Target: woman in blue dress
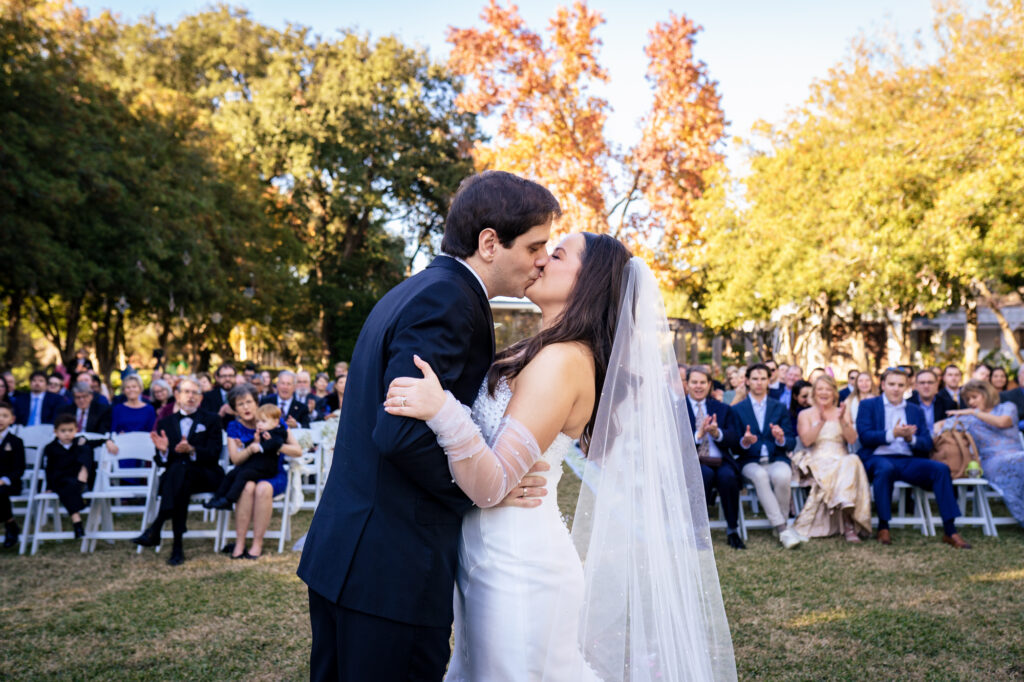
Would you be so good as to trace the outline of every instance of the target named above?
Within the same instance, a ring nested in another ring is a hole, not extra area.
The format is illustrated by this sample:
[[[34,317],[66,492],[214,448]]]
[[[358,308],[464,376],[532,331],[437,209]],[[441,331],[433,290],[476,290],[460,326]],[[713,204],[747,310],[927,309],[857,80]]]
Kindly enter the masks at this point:
[[[125,401],[114,405],[112,409],[111,428],[112,433],[139,432],[151,432],[156,420],[156,411],[154,407],[141,399],[143,388],[142,382],[138,375],[127,375],[123,380],[122,389],[125,396]]]
[[[1017,426],[1018,418],[1016,406],[1012,403],[999,403],[999,394],[989,382],[980,380],[971,380],[961,390],[961,394],[967,402],[969,409],[947,410],[947,419],[936,424],[936,431],[952,428],[957,421],[971,434],[977,446],[984,477],[1002,492],[1004,501],[1012,516],[1024,526],[1024,451]]]
[[[281,447],[278,460],[278,472],[274,477],[255,482],[248,482],[235,506],[235,518],[236,540],[231,550],[232,559],[258,559],[262,552],[264,536],[271,521],[273,498],[286,491],[288,467],[287,458],[300,456],[302,451],[293,434],[289,433],[287,442]],[[231,462],[236,465],[248,458],[253,451],[245,444],[251,444],[255,437],[258,402],[258,393],[255,387],[247,383],[236,386],[228,393],[228,401],[236,414],[236,419],[227,426],[227,445]],[[252,544],[246,549],[246,536],[251,523],[253,533]]]

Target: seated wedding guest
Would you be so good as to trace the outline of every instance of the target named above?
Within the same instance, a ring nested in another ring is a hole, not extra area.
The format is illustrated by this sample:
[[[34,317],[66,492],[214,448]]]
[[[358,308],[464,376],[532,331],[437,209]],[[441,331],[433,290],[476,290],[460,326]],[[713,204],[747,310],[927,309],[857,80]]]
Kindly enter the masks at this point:
[[[798,533],[786,527],[791,504],[790,484],[792,473],[788,452],[795,447],[795,438],[787,408],[768,396],[769,369],[763,364],[758,363],[747,368],[747,381],[748,397],[732,408],[744,429],[735,452],[742,475],[754,485],[759,501],[781,544],[787,549],[797,547],[802,540]]]
[[[791,391],[794,398],[791,402],[789,410],[791,424],[796,424],[799,413],[812,405],[812,393],[813,395],[812,383],[801,379],[794,384]]]
[[[272,477],[246,484],[235,506],[236,541],[224,547],[224,551],[230,553],[233,559],[245,558],[256,559],[261,555],[263,539],[270,523],[274,497],[285,492],[287,485],[288,470],[287,457],[301,457],[302,451],[293,434],[289,433],[287,441],[280,449],[277,471]],[[258,405],[254,388],[250,384],[233,388],[229,395],[229,401],[236,413],[236,420],[229,424],[227,431],[227,442],[231,462],[238,462],[248,456],[244,451],[243,443],[249,443],[255,438]],[[245,539],[251,523],[253,535],[251,546],[247,551]]]
[[[800,484],[811,487],[805,504],[794,524],[794,530],[805,537],[825,537],[841,533],[848,542],[860,542],[860,534],[867,536],[871,533],[871,493],[866,473],[859,456],[849,453],[848,446],[857,440],[856,429],[846,414],[845,402],[840,406],[838,388],[833,378],[826,375],[818,378],[813,385],[813,405],[800,413],[797,422],[798,435],[805,449],[792,455],[792,463]]]
[[[722,402],[728,405],[732,405],[737,403],[741,400],[746,397],[745,375],[745,368],[732,366],[727,369],[727,389],[723,395]]]
[[[4,519],[5,529],[4,548],[11,548],[18,543],[20,529],[14,518],[11,497],[19,495],[22,488],[22,477],[26,467],[24,442],[12,433],[11,427],[15,421],[13,405],[5,401],[0,401],[0,518]]]
[[[272,380],[271,373],[267,370],[262,370],[260,373],[261,378],[262,378],[265,391],[267,395],[275,393],[275,386]]]
[[[919,406],[907,403],[903,396],[907,386],[907,376],[900,369],[889,368],[882,375],[882,396],[863,400],[855,423],[862,447],[859,452],[874,490],[875,503],[879,520],[877,539],[886,546],[892,542],[889,526],[894,485],[896,481],[902,481],[934,492],[943,523],[943,541],[958,549],[969,549],[970,545],[957,532],[955,520],[960,514],[949,467],[943,463],[929,459],[932,449],[932,436],[926,425],[923,412]]]
[[[322,400],[327,398],[330,393],[328,389],[330,382],[326,372],[318,372],[313,383],[313,392],[317,398]]]
[[[839,399],[841,403],[846,401],[847,398],[853,390],[857,377],[861,373],[856,369],[851,369],[848,373],[848,378],[846,386],[839,392]]]
[[[945,404],[941,403],[937,400],[939,388],[939,377],[929,369],[919,371],[913,383],[915,388],[912,396],[907,399],[909,403],[918,405],[923,411],[927,428],[930,433],[934,432],[936,423],[942,421],[946,416]]]
[[[229,363],[224,363],[216,371],[216,378],[217,386],[204,393],[200,408],[207,412],[218,415],[221,419],[223,428],[234,419],[234,413],[227,399],[229,391],[234,387],[236,378],[236,371],[233,365]]]
[[[172,388],[166,379],[160,378],[152,381],[150,389],[151,399],[150,403],[157,411],[156,418],[158,422],[174,412],[175,401]]]
[[[702,367],[691,367],[688,371],[688,381],[686,403],[689,420],[688,426],[693,433],[704,484],[705,496],[710,505],[715,491],[721,496],[723,513],[726,519],[728,544],[735,549],[746,549],[745,545],[739,535],[738,522],[740,483],[740,471],[731,451],[737,448],[739,435],[739,421],[728,406],[709,396],[711,385],[710,371]]]
[[[788,365],[783,364],[781,366],[773,360],[768,360],[763,363],[769,368],[770,373],[769,390],[774,390],[778,388],[780,384],[780,379],[782,375],[780,371],[780,367],[784,367],[788,370]],[[742,368],[744,373],[745,375],[745,368]]]
[[[267,395],[261,400],[261,404],[276,404],[286,417],[286,421],[289,428],[309,428],[309,413],[307,405],[302,401],[295,399],[295,374],[287,370],[282,370],[277,377],[277,393]]]
[[[334,392],[334,382],[339,376],[343,374],[347,377],[349,365],[346,361],[340,361],[335,363],[333,371],[334,377],[331,381],[328,390],[329,394]]]
[[[152,405],[141,400],[143,387],[141,378],[135,373],[124,377],[122,385],[122,390],[125,397],[124,402],[114,405],[111,410],[110,429],[113,433],[138,432],[151,432],[155,424],[157,413]]]
[[[88,357],[87,349],[81,348],[76,352],[74,362],[70,368],[71,374],[76,375],[82,372],[94,370],[90,359]]]
[[[52,373],[47,378],[47,391],[55,394],[61,397],[63,402],[65,403],[69,402],[67,392],[64,383],[64,379],[60,374]]]
[[[75,385],[72,390],[73,402],[60,407],[59,414],[69,414],[73,417],[78,433],[98,433],[107,434],[111,429],[111,407],[97,403],[91,385],[83,382]]]
[[[34,426],[44,424],[54,424],[54,419],[61,406],[65,404],[63,398],[47,391],[47,375],[38,369],[30,374],[30,389],[28,393],[15,394],[14,403],[17,424],[28,426]]]
[[[265,389],[263,385],[263,381],[261,376],[259,374],[255,374],[246,384],[255,388],[257,392],[258,399],[262,397],[265,393]]]
[[[242,375],[247,383],[251,383],[253,379],[257,374],[257,368],[255,364],[251,361],[246,363],[243,369]]]
[[[200,388],[204,395],[213,389],[214,385],[209,373],[205,372],[198,373],[196,378]]]
[[[110,407],[110,400],[99,389],[99,380],[91,370],[89,371],[81,372],[76,375],[76,384],[83,383],[89,385],[94,397],[94,403]]]
[[[1008,390],[1009,386],[1009,376],[1006,369],[1000,366],[992,369],[989,380],[992,385],[997,391],[1002,392]]]
[[[96,393],[103,397],[106,402],[105,404],[110,405],[112,396],[108,385],[102,381],[101,377],[93,371],[90,376],[94,393]]]
[[[854,383],[853,389],[844,403],[846,406],[846,415],[848,420],[855,426],[860,406],[864,399],[870,398],[878,395],[873,378],[869,372],[860,372]],[[855,453],[859,452],[861,446],[858,438],[853,444],[851,451]]]
[[[953,428],[958,421],[972,436],[976,444],[984,477],[1001,490],[1007,509],[1020,524],[1024,526],[1024,451],[1018,431],[1019,414],[1015,405],[1010,402],[999,402],[1000,396],[988,381],[972,379],[961,389],[969,408],[949,411],[946,420],[936,425],[939,430]]]
[[[793,401],[793,387],[802,377],[802,370],[798,365],[794,364],[788,366],[784,375],[782,375],[782,381],[779,387],[769,392],[768,396],[781,403],[784,408],[790,409]]]
[[[346,362],[346,368],[344,372],[337,374],[333,386],[332,392],[325,400],[326,406],[328,410],[327,418],[337,418],[340,414],[342,404],[348,375]]]
[[[278,457],[280,449],[287,441],[288,431],[281,417],[281,410],[271,403],[258,407],[256,417],[256,430],[251,440],[242,442],[243,448],[240,452],[245,455],[232,463],[236,464],[225,476],[213,497],[203,505],[208,509],[229,510],[239,498],[246,483],[271,478],[278,470]]]
[[[167,563],[174,566],[184,563],[183,542],[190,498],[193,494],[216,491],[225,475],[219,463],[222,447],[222,422],[217,416],[200,409],[201,395],[196,381],[185,377],[175,388],[176,411],[158,422],[155,430],[151,435],[156,451],[154,463],[165,470],[160,478],[159,487],[160,501],[157,515],[152,525],[132,541],[146,547],[160,545],[160,534],[167,519],[172,521],[173,537],[172,551]]]
[[[12,406],[12,411],[14,408],[14,389],[13,384],[9,384],[5,373],[0,375],[0,401],[6,402]]]
[[[825,368],[819,367],[815,367],[811,372],[808,377],[808,383],[813,385],[817,378],[827,374]]]
[[[61,503],[70,515],[76,540],[84,536],[84,529],[80,513],[86,506],[83,495],[87,488],[91,470],[95,462],[93,450],[88,440],[81,436],[76,439],[76,426],[72,415],[64,413],[56,417],[54,423],[55,439],[45,446],[43,452],[47,491],[56,493]]]
[[[679,372],[680,378],[682,385],[682,389],[685,395],[687,380],[687,366],[681,363],[677,363],[677,367]]]
[[[957,366],[952,364],[945,367],[942,374],[942,385],[936,399],[943,405],[946,411],[963,407],[966,407],[966,403],[964,403],[960,394],[960,385],[962,378],[962,372]]]
[[[295,396],[304,402],[306,401],[306,397],[312,393],[312,385],[311,376],[309,372],[305,370],[300,370],[295,373]]]
[[[991,377],[992,369],[988,364],[979,364],[972,373],[972,380],[989,381]]]
[[[1019,420],[1018,425],[1018,429],[1024,433],[1024,386],[1018,385],[1018,387],[1005,391],[1000,394],[1000,401],[1014,404],[1016,406]],[[1020,375],[1020,369],[1018,369],[1018,384]]]

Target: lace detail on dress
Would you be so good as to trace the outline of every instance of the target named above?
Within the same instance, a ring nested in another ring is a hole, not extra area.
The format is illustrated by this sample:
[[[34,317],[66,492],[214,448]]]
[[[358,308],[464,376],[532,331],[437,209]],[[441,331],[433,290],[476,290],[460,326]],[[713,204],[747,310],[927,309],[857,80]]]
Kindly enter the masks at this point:
[[[473,421],[478,425],[483,436],[488,445],[493,446],[495,437],[513,394],[505,378],[501,378],[497,386],[493,397],[488,393],[486,380],[482,385],[473,404],[472,411]],[[562,474],[562,462],[565,456],[573,447],[574,439],[564,433],[560,433],[544,453],[541,458],[551,466],[550,470],[539,475],[546,477],[548,494],[544,499],[543,506],[551,504],[557,509],[557,486]]]

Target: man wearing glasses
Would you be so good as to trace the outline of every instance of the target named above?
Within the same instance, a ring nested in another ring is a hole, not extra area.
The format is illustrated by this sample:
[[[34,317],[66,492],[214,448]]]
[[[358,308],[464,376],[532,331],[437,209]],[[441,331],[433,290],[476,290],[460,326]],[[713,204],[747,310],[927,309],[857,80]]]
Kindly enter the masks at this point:
[[[227,399],[227,395],[236,384],[236,371],[232,364],[226,363],[217,368],[216,377],[217,386],[203,394],[201,408],[206,411],[215,414],[221,418],[222,427],[226,429],[227,425],[235,419],[235,414]]]
[[[180,381],[174,391],[176,406],[175,412],[159,421],[151,437],[156,449],[155,464],[166,469],[160,479],[160,502],[157,516],[152,525],[132,541],[146,547],[161,545],[160,535],[163,525],[169,518],[172,522],[173,538],[172,551],[167,563],[174,566],[184,563],[182,539],[185,532],[189,501],[193,494],[216,491],[225,474],[219,463],[222,447],[222,433],[221,420],[217,415],[199,408],[201,393],[197,382],[189,377]]]
[[[946,405],[940,403],[937,399],[939,388],[939,380],[935,373],[928,369],[923,369],[917,375],[914,381],[914,394],[908,399],[909,403],[919,405],[924,413],[929,433],[934,432],[935,423],[946,419]]]

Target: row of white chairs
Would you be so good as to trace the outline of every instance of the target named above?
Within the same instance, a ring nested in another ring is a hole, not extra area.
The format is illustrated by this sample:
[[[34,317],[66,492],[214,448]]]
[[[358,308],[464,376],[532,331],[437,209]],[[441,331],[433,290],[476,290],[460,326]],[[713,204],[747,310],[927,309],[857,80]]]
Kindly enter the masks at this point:
[[[159,477],[162,470],[153,465],[154,450],[149,432],[115,434],[82,433],[78,435],[105,443],[95,448],[96,474],[92,489],[82,495],[88,507],[82,510],[85,533],[81,547],[82,552],[94,551],[97,541],[129,540],[140,534],[154,519],[159,505]],[[22,529],[19,552],[35,554],[43,541],[74,539],[74,533],[62,523],[63,509],[56,494],[46,491],[43,449],[55,437],[52,425],[16,426],[16,433],[25,443],[26,465],[21,494],[12,497],[15,519],[20,517]],[[323,446],[323,422],[314,422],[309,429],[293,429],[296,438],[307,446],[304,455],[290,464],[286,492],[274,498],[274,510],[282,514],[278,530],[268,530],[264,538],[278,540],[278,552],[282,552],[291,535],[291,516],[300,509],[315,509],[321,496],[330,461],[323,453],[332,449],[333,443]],[[212,538],[216,550],[220,550],[237,535],[230,527],[231,511],[207,511],[201,504],[210,498],[209,492],[192,496],[189,513],[201,513],[206,527],[188,531],[187,538]],[[137,515],[139,523],[128,528],[115,529],[114,518]],[[304,501],[296,510],[290,492],[295,485],[301,485]],[[104,445],[108,438],[118,445],[118,455],[111,454]],[[226,440],[221,463],[228,467]],[[172,538],[172,531],[165,527],[161,538]]]

